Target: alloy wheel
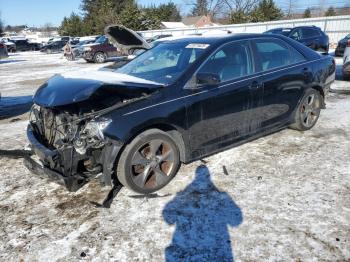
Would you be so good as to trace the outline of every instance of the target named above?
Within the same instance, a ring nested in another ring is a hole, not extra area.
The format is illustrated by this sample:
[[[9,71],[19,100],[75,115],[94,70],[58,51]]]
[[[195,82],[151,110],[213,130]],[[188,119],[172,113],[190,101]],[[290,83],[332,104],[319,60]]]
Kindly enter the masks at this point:
[[[99,53],[95,55],[97,56],[96,57],[95,60],[99,63],[103,63],[105,61],[105,57],[104,54],[100,53]]]
[[[320,112],[320,101],[317,95],[313,93],[313,94],[308,95],[304,100],[301,109],[301,116],[302,124],[306,127],[308,128],[313,126],[316,122],[319,116]]]
[[[153,139],[144,144],[136,150],[132,158],[131,163],[131,169],[132,179],[135,184],[139,187],[145,189],[151,189],[161,187],[166,184],[169,180],[172,172],[175,166],[175,151],[170,144],[165,141],[161,139]]]

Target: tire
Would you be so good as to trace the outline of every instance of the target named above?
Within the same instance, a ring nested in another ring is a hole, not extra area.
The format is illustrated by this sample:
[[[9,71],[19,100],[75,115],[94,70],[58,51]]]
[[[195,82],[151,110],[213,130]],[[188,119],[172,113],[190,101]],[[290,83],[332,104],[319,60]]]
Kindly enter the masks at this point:
[[[124,149],[119,159],[117,166],[117,179],[126,187],[137,193],[148,194],[156,191],[164,187],[173,179],[181,165],[178,148],[169,134],[157,129],[150,129],[140,134],[131,141]]]
[[[102,52],[98,52],[94,55],[94,59],[93,59],[95,63],[104,63],[106,60],[106,55]]]
[[[316,123],[319,117],[321,109],[323,102],[323,98],[319,91],[315,89],[311,88],[306,90],[306,91],[295,112],[294,119],[294,123],[290,127],[297,130],[301,131],[305,131],[311,129]]]

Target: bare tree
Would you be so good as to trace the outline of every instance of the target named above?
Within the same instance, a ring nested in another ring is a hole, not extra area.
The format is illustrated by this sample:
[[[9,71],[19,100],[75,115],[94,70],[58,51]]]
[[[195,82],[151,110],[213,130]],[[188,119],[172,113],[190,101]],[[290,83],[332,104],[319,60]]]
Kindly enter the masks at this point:
[[[258,0],[223,0],[223,1],[226,5],[231,13],[235,12],[250,13],[257,4],[260,1]]]
[[[326,8],[326,4],[327,6],[326,0],[319,0],[319,5],[318,3],[319,7],[319,11],[318,16],[324,16],[324,15]]]
[[[295,0],[287,0],[287,4],[286,15],[287,18],[293,18],[293,17],[295,10],[296,7]]]
[[[227,7],[226,0],[206,0],[208,1],[203,1],[203,3],[205,2],[206,6],[201,8],[206,10],[206,12],[205,13],[210,15],[214,18],[221,17],[225,14],[227,13]],[[197,7],[198,3],[198,1],[196,0],[184,0],[185,5],[190,6],[193,8]]]

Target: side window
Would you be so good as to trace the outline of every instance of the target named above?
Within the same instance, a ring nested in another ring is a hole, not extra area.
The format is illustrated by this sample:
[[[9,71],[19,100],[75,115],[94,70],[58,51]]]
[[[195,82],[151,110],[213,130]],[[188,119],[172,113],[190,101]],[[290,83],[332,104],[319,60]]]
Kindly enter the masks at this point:
[[[302,28],[302,38],[305,39],[303,38],[308,38],[315,37],[320,35],[318,31],[318,30],[310,28]]]
[[[285,66],[289,65],[291,62],[291,56],[290,51],[288,46],[281,41],[272,39],[270,40],[259,40],[255,41],[257,51],[259,55],[261,64],[261,67],[263,71]]]
[[[301,38],[301,34],[300,29],[296,29],[291,33],[290,38],[291,38],[297,41],[299,41]]]
[[[225,45],[212,55],[200,69],[199,72],[202,73],[214,73],[219,75],[222,82],[228,81],[237,78],[245,76],[253,73],[250,50],[249,45],[247,41],[231,43]]]
[[[290,47],[291,57],[291,64],[299,63],[300,62],[306,61],[306,58],[298,51],[294,48],[292,47]]]

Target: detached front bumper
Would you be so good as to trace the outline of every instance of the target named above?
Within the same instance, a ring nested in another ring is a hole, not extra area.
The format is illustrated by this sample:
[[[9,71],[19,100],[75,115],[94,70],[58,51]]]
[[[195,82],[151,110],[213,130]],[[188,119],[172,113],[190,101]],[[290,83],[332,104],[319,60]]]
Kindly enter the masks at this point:
[[[82,57],[86,60],[93,60],[94,54],[92,52],[88,51],[84,51],[82,55]]]

